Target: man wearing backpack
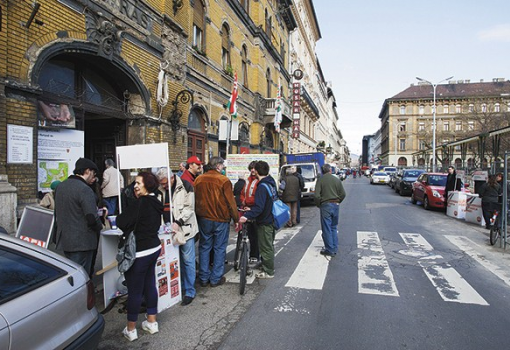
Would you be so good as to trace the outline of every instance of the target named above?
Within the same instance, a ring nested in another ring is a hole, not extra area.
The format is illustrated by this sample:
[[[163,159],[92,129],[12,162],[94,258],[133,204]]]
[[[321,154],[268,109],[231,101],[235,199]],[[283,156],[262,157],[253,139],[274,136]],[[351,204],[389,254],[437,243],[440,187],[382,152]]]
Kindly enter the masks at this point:
[[[317,180],[314,197],[316,204],[320,209],[322,236],[325,247],[320,252],[321,255],[333,257],[338,253],[338,233],[337,229],[339,218],[339,204],[344,200],[346,195],[341,180],[332,174],[331,167],[328,163],[322,166],[323,176]]]
[[[244,223],[248,220],[255,220],[257,227],[257,232],[259,251],[262,258],[261,272],[255,275],[260,279],[270,279],[274,277],[274,247],[275,229],[273,225],[274,218],[272,213],[273,199],[277,197],[276,182],[269,174],[269,164],[264,161],[258,161],[255,165],[255,174],[259,181],[255,193],[255,204],[239,219],[239,223]]]

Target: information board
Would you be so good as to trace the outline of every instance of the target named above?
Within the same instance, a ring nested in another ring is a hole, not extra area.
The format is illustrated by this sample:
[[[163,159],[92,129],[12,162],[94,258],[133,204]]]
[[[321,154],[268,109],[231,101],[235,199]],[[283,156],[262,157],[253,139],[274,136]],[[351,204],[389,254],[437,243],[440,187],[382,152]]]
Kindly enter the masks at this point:
[[[17,230],[16,237],[44,248],[47,248],[49,243],[51,233],[53,228],[54,221],[54,215],[52,210],[36,207],[27,206],[24,210]]]
[[[227,154],[227,176],[234,185],[240,177],[244,178],[246,179],[249,174],[248,165],[253,161],[265,161],[269,164],[270,170],[269,174],[278,182],[279,162],[279,154]]]
[[[7,127],[7,163],[14,164],[32,164],[33,160],[33,128],[24,126],[16,125],[12,125],[8,124]]]

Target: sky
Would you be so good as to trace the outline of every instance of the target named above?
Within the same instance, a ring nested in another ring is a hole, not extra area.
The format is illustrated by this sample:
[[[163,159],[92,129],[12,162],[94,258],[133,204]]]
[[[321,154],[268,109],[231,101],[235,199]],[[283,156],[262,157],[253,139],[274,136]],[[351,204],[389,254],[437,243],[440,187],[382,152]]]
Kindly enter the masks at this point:
[[[380,128],[380,121],[378,117],[385,99],[390,98],[417,82],[416,76],[435,83],[453,75],[453,80],[490,81],[494,78],[510,79],[510,0],[429,0],[425,1],[411,0],[313,0],[322,38],[317,42],[316,51],[326,81],[331,82],[336,100],[339,117],[339,126],[351,154],[361,154],[363,136],[373,134]]]

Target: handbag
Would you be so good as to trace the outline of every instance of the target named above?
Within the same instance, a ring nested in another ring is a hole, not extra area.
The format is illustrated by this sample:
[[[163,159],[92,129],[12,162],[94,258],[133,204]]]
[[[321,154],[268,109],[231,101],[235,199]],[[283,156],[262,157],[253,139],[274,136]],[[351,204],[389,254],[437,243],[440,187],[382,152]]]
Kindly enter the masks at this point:
[[[118,271],[122,274],[129,270],[133,264],[136,258],[136,238],[134,233],[136,229],[138,223],[140,211],[140,205],[138,208],[137,220],[136,218],[135,226],[133,230],[126,234],[124,233],[120,238],[116,258],[118,265]]]
[[[289,206],[284,203],[279,199],[273,195],[268,185],[264,183],[262,185],[266,188],[269,194],[270,198],[272,198],[273,203],[272,204],[272,212],[274,220],[273,221],[273,225],[276,230],[278,230],[284,226],[288,222],[290,218],[290,210]]]

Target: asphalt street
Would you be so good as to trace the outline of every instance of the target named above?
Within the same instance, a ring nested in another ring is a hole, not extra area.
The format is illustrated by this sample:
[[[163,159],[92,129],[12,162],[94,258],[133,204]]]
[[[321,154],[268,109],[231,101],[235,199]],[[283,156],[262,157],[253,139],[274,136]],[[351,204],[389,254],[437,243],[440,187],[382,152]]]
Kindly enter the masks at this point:
[[[329,260],[318,254],[321,247],[319,212],[313,205],[302,207],[302,220],[298,227],[279,231],[275,245],[277,253],[275,279],[256,281],[247,287],[247,294],[240,296],[235,282],[215,288],[197,288],[197,298],[188,306],[177,305],[159,314],[160,333],[152,336],[139,331],[139,340],[131,344],[120,334],[125,324],[125,315],[117,312],[118,306],[104,316],[107,323],[100,349],[413,349],[509,349],[506,329],[510,319],[510,290],[509,255],[503,248],[489,246],[488,231],[481,227],[448,217],[441,211],[425,211],[422,206],[410,204],[409,197],[401,197],[385,185],[370,185],[368,178],[344,180],[347,197],[340,207],[339,243],[341,253]]]

